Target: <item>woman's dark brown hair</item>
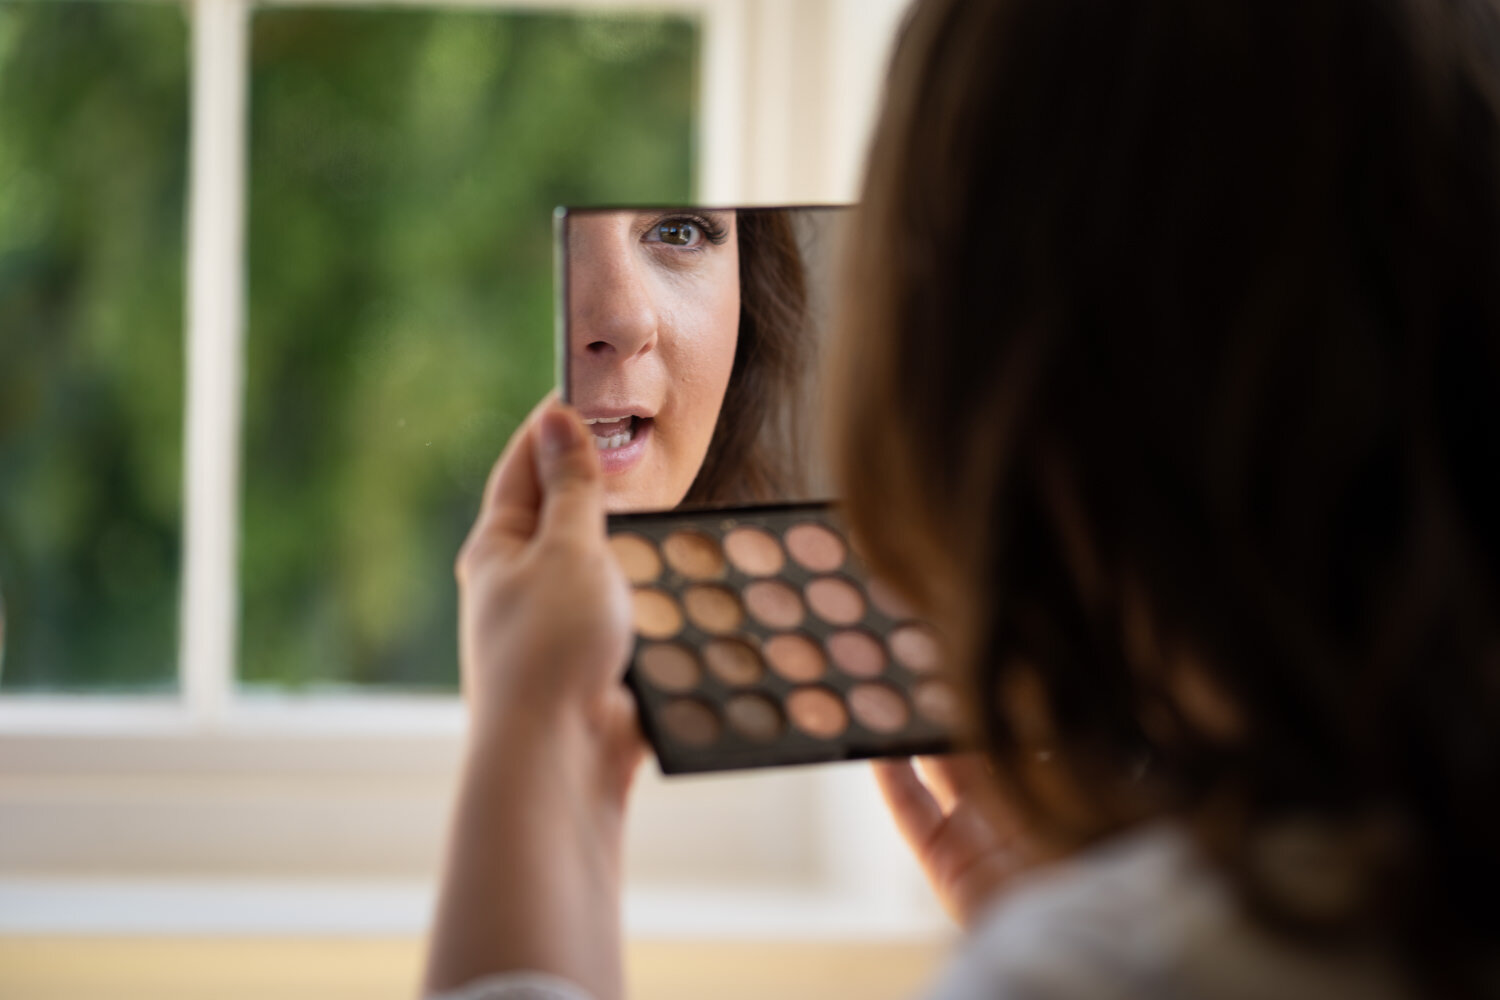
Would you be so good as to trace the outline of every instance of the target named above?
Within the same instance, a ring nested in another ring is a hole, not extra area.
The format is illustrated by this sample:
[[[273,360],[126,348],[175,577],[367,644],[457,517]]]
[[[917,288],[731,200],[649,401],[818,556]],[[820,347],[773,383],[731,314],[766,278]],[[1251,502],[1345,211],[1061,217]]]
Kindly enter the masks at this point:
[[[737,503],[773,500],[802,495],[799,457],[777,431],[782,426],[799,426],[800,390],[810,351],[807,327],[808,296],[803,260],[788,209],[742,209],[737,214],[741,308],[737,348],[729,383],[705,460],[683,503],[690,505]]]
[[[1388,946],[1443,992],[1495,992],[1500,923],[1500,619],[1500,19],[1482,0],[995,0],[921,0],[896,55],[852,246],[832,423],[851,520],[876,569],[900,581],[942,623],[973,684],[975,717],[1001,778],[1046,832],[1078,843],[1158,813],[1184,818],[1234,878],[1251,910],[1289,931]],[[1049,767],[1032,764],[1038,746],[1054,750]]]

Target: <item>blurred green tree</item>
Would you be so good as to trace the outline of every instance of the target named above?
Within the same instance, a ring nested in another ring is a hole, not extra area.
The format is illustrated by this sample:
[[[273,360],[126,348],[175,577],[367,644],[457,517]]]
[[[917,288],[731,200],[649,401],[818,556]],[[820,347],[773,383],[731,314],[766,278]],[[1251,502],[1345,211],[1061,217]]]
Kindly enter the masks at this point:
[[[557,204],[683,202],[691,198],[699,28],[692,19],[657,15],[455,10],[274,8],[255,13],[252,30],[249,306],[242,552],[241,680],[284,687],[368,685],[448,689],[456,684],[454,555],[474,513],[487,470],[515,425],[553,383],[552,211]]]
[[[186,27],[181,7],[167,4],[23,2],[0,2],[0,585],[8,618],[1,685],[7,689],[167,688],[174,683],[179,566],[183,376],[182,275],[188,85]]]

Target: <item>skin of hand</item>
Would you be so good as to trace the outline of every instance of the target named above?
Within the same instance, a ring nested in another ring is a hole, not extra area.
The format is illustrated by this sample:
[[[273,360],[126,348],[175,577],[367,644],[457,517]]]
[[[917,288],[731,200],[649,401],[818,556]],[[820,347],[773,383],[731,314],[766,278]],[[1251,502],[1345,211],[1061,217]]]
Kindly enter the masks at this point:
[[[606,543],[603,483],[592,438],[574,411],[549,399],[543,402],[512,439],[490,476],[480,512],[458,558],[461,675],[470,726],[428,957],[425,992],[448,990],[485,975],[522,968],[550,973],[576,983],[601,1000],[622,996],[620,901],[622,835],[626,797],[644,751],[633,700],[621,681],[632,638],[629,588]]]
[[[1036,845],[1029,842],[1014,811],[1002,800],[982,756],[974,753],[949,756],[873,761],[875,778],[897,827],[914,854],[940,902],[959,926],[969,929],[1017,873],[1042,859]]]

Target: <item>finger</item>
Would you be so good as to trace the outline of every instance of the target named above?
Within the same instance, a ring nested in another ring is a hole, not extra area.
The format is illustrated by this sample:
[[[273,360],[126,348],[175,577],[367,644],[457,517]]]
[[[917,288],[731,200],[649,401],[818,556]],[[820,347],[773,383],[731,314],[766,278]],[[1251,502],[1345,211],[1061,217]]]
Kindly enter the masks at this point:
[[[1002,793],[983,754],[969,753],[919,758],[918,765],[922,775],[944,812],[952,812],[958,804],[967,804],[984,817],[996,836],[1012,842],[1023,833],[1024,827],[1021,816]]]
[[[944,811],[951,811],[956,801],[977,799],[989,793],[991,778],[983,756],[975,753],[920,757],[916,762],[922,777]]]
[[[877,783],[899,831],[908,844],[915,850],[923,849],[929,844],[944,821],[944,811],[918,775],[910,759],[874,760],[872,767]]]
[[[602,533],[604,506],[602,475],[592,435],[588,433],[577,413],[571,407],[553,403],[539,416],[536,436],[535,474],[541,485],[541,532],[547,536],[568,537],[585,537],[591,533]]]

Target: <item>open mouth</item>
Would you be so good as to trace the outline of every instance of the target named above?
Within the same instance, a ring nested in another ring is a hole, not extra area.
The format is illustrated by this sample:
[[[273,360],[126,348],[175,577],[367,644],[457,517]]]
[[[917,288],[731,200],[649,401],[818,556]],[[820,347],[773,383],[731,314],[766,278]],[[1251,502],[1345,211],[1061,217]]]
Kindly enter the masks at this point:
[[[629,414],[622,416],[610,416],[585,418],[585,422],[593,435],[602,470],[607,474],[621,473],[634,466],[643,457],[654,426],[654,418]]]
[[[631,444],[643,430],[649,419],[632,415],[623,417],[586,419],[585,421],[594,435],[596,448],[601,452],[621,449]]]

